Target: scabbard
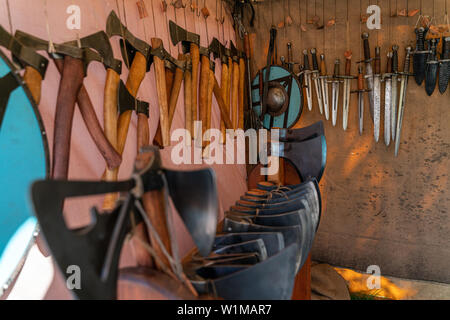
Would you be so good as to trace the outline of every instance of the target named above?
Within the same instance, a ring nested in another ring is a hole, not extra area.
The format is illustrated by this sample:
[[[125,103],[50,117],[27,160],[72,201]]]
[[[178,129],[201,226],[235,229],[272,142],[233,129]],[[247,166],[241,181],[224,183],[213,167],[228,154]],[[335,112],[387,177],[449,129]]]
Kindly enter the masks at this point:
[[[244,101],[245,94],[244,90],[245,86],[245,62],[243,58],[239,58],[239,90],[238,88],[239,95],[239,105],[238,122],[238,126],[236,126],[240,129],[244,129],[244,111],[245,105],[244,107],[245,99]]]
[[[70,148],[72,127],[74,111],[76,100],[84,79],[83,63],[81,59],[73,58],[69,56],[65,56],[64,61],[64,65],[58,92],[55,115],[53,146],[53,157],[52,178],[58,180],[67,180],[70,154]]]
[[[23,78],[24,81],[30,91],[31,94],[37,106],[38,105],[39,105],[41,97],[42,77],[42,75],[35,69],[30,66],[26,66],[25,68],[25,72]]]

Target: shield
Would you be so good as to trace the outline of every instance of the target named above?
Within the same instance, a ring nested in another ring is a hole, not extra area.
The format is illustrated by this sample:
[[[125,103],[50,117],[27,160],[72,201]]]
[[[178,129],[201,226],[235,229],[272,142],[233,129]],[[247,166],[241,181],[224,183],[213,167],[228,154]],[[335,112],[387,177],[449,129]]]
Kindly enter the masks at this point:
[[[295,75],[285,68],[280,66],[271,66],[270,73],[267,109],[262,122],[264,128],[269,129],[274,127],[279,128],[290,128],[298,122],[303,110],[303,91],[300,83],[298,79]],[[262,109],[261,105],[260,84],[259,74],[264,79],[266,67],[254,78],[252,85],[252,91],[253,111],[261,118]]]
[[[28,88],[22,85],[23,81],[17,73],[13,65],[4,54],[0,52],[0,178],[2,182],[0,188],[0,297],[5,292],[18,274],[33,243],[37,230],[37,220],[34,215],[29,197],[29,189],[32,182],[37,179],[43,179],[47,177],[49,172],[49,156],[46,135],[37,106],[34,103]]]

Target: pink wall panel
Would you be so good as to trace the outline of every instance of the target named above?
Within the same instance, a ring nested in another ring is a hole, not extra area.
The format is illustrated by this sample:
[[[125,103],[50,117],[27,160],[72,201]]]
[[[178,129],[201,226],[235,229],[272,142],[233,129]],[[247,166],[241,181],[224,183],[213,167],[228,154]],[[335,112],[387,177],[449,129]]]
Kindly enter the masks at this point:
[[[32,0],[10,0],[12,31],[19,29],[44,39],[51,39],[56,43],[72,40],[105,29],[106,19],[111,10],[118,12],[117,3],[120,9],[120,16],[133,34],[149,43],[152,37],[156,36],[162,39],[166,50],[176,57],[180,49],[170,44],[168,32],[168,20],[172,20],[191,31],[201,34],[201,46],[207,46],[214,36],[228,45],[229,39],[236,40],[230,15],[224,10],[225,19],[223,32],[216,20],[216,0],[207,0],[206,5],[212,15],[206,20],[207,28],[203,16],[197,17],[189,8],[176,10],[176,18],[173,6],[169,5],[166,14],[162,11],[162,0],[144,0],[149,17],[140,20],[135,0]],[[105,167],[104,161],[90,137],[79,112],[76,108],[72,134],[70,167],[69,172],[70,179],[80,179],[99,180]],[[216,171],[221,213],[236,201],[246,189],[246,178],[245,165],[212,165]],[[43,85],[41,102],[39,107],[48,136],[50,146],[52,147],[55,105],[60,77],[54,65],[50,63]],[[84,83],[90,95],[100,122],[103,123],[103,91],[106,73],[102,65],[93,62],[89,67]],[[150,117],[149,121],[151,141],[156,131],[159,115],[153,66],[143,82],[138,94],[138,99],[144,100],[150,103]],[[89,220],[88,210],[92,205],[101,206],[102,198],[96,198],[81,201],[71,201],[67,204],[65,212],[69,225],[76,226],[86,224]],[[136,153],[136,115],[133,116],[118,178],[125,179],[130,176]],[[70,16],[66,12],[67,7],[73,4],[81,7],[81,30],[67,30],[66,19]],[[180,249],[182,255],[192,248],[192,243],[179,219],[176,218]],[[184,127],[184,94],[182,88],[171,131]],[[6,0],[0,0],[0,24],[10,32]],[[220,113],[215,99],[213,99],[213,127],[219,128]],[[171,147],[162,151],[163,162],[166,167],[175,168],[170,157]],[[110,39],[117,59],[121,57],[118,37]],[[204,165],[180,165],[176,169],[195,169]],[[220,63],[217,59],[216,77],[220,84]],[[128,74],[124,64],[121,77],[125,82]]]

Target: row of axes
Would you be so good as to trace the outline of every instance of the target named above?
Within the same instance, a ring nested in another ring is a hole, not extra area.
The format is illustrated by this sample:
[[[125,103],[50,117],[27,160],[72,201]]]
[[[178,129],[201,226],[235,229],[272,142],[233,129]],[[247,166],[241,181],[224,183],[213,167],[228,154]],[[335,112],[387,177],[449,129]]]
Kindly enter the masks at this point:
[[[39,104],[41,96],[41,83],[45,76],[48,60],[36,52],[47,52],[54,62],[61,76],[56,105],[51,178],[57,180],[66,180],[68,176],[72,124],[75,106],[77,104],[90,135],[104,158],[106,163],[106,168],[102,178],[107,181],[117,181],[119,167],[121,163],[133,110],[137,115],[137,151],[150,144],[148,119],[149,115],[149,103],[136,99],[141,84],[150,67],[154,64],[160,119],[153,144],[163,148],[170,145],[170,130],[182,84],[184,79],[185,125],[190,134],[189,145],[192,138],[202,142],[202,134],[211,128],[211,113],[213,92],[220,109],[222,130],[244,128],[244,110],[245,60],[249,55],[248,34],[245,43],[247,55],[237,49],[231,41],[229,50],[215,38],[208,48],[200,47],[200,36],[190,32],[170,21],[170,34],[173,45],[182,44],[183,52],[176,60],[164,49],[162,40],[158,38],[151,38],[151,45],[133,35],[120,20],[113,10],[108,17],[105,31],[101,31],[75,41],[59,44],[37,38],[18,29],[13,36],[0,26],[0,45],[10,50],[17,66],[25,69],[23,78],[35,103]],[[94,61],[102,63],[107,71],[104,93],[104,126],[103,130],[95,113],[94,108],[83,82],[89,64]],[[115,59],[109,38],[119,36],[123,60],[129,72],[126,84],[121,79],[122,61]],[[220,59],[222,66],[221,85],[220,87],[214,73],[215,65],[209,54]],[[104,199],[104,210],[114,209],[118,194],[110,194]],[[194,129],[195,120],[203,121],[201,131]],[[203,140],[200,147],[208,146]]]
[[[445,38],[444,53],[444,60],[433,62],[436,55],[423,49],[419,40],[415,51],[410,47],[406,48],[403,70],[399,71],[398,45],[393,45],[392,50],[387,53],[387,61],[386,72],[382,75],[381,68],[380,46],[375,48],[375,57],[371,58],[368,33],[362,33],[364,52],[364,60],[358,62],[358,76],[351,75],[351,69],[352,51],[345,51],[345,75],[340,75],[340,59],[335,59],[333,75],[327,75],[325,55],[320,54],[320,67],[316,49],[311,49],[312,69],[310,63],[307,49],[303,51],[303,63],[300,67],[300,71],[297,75],[304,86],[308,108],[311,112],[313,103],[312,83],[314,85],[318,107],[321,114],[325,114],[325,119],[329,120],[330,114],[328,85],[332,84],[331,101],[331,111],[332,125],[336,126],[339,102],[340,85],[343,81],[343,119],[342,123],[343,129],[347,131],[350,99],[350,93],[358,94],[359,134],[363,134],[364,112],[364,93],[368,93],[370,111],[374,125],[374,138],[377,143],[380,137],[381,96],[382,82],[385,83],[384,98],[384,141],[386,146],[390,146],[391,138],[395,143],[395,153],[396,157],[399,151],[401,131],[409,76],[415,75],[416,79],[420,76],[419,70],[423,70],[422,82],[425,77],[430,79],[434,73],[434,87],[436,83],[436,70],[440,62],[443,76],[439,78],[444,92],[448,84],[449,65],[446,58],[449,54],[450,39]],[[288,60],[281,56],[282,64],[291,71],[296,63],[292,62],[292,46],[288,42]],[[351,90],[351,83],[352,79],[357,79],[357,90]],[[410,73],[411,57],[414,57],[414,74]],[[429,53],[428,60],[421,55]],[[418,62],[423,58],[423,65]],[[398,88],[398,82],[400,82],[400,92]],[[423,30],[418,36],[423,35]],[[431,44],[437,42],[432,40]],[[444,88],[445,78],[447,80]]]

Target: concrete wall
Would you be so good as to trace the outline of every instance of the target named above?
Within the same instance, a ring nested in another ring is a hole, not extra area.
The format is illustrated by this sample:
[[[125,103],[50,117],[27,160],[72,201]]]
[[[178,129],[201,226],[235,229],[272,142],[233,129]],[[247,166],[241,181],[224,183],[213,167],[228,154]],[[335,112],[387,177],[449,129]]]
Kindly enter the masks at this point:
[[[384,146],[382,122],[380,143],[375,143],[369,113],[367,95],[365,101],[364,132],[361,137],[358,132],[357,96],[352,94],[349,117],[349,128],[345,133],[342,128],[342,91],[338,115],[338,125],[335,127],[321,115],[315,102],[311,113],[306,108],[297,126],[302,127],[324,119],[328,148],[328,162],[321,186],[324,202],[323,218],[313,250],[313,259],[320,260],[336,265],[365,270],[371,265],[380,265],[382,274],[406,278],[430,280],[450,283],[450,219],[448,215],[450,196],[448,175],[450,146],[450,130],[449,121],[450,89],[443,96],[436,90],[432,97],[427,96],[424,87],[418,87],[411,77],[408,88],[399,157],[395,158],[393,142],[389,147]],[[309,0],[285,1],[267,1],[256,5],[257,11],[253,39],[254,54],[253,73],[266,64],[270,24],[277,25],[289,16],[294,24],[278,29],[278,56],[287,55],[286,42],[293,42],[294,62],[303,62],[302,50],[316,47],[319,53],[325,53],[329,75],[333,69],[334,59],[339,58],[344,65],[344,53],[348,48],[353,51],[352,74],[358,74],[355,62],[363,59],[361,32],[369,31],[372,57],[377,43],[381,48],[382,59],[381,66],[384,73],[386,66],[386,54],[393,44],[399,44],[400,65],[403,65],[405,46],[410,45],[415,46],[414,27],[418,17],[389,17],[398,10],[405,9],[411,10],[419,9],[423,15],[432,15],[437,23],[443,23],[446,6],[446,0],[425,1],[353,0]],[[378,4],[382,10],[382,30],[367,31],[366,23],[360,24],[360,17],[370,4]],[[322,22],[336,17],[336,25],[318,30],[308,23],[316,14]],[[308,31],[301,31],[300,24],[304,24]],[[356,90],[356,80],[351,87]],[[381,117],[383,123],[384,115],[383,109]]]

